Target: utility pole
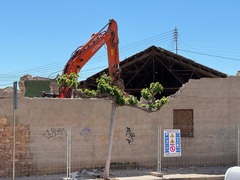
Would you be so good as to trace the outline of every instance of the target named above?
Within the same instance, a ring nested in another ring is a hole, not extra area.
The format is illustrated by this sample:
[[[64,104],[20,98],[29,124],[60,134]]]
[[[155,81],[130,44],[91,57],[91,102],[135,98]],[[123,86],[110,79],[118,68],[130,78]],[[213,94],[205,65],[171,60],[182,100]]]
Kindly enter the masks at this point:
[[[176,54],[178,54],[178,31],[177,27],[175,27],[174,32],[174,38],[176,50]]]

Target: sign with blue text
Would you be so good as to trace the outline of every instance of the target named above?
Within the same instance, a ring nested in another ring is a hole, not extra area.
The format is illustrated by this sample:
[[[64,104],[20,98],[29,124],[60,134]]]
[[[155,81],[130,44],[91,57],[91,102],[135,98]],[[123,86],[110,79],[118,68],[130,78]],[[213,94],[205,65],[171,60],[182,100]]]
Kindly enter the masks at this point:
[[[180,157],[181,155],[181,138],[180,129],[167,129],[165,130],[164,131],[164,157]]]

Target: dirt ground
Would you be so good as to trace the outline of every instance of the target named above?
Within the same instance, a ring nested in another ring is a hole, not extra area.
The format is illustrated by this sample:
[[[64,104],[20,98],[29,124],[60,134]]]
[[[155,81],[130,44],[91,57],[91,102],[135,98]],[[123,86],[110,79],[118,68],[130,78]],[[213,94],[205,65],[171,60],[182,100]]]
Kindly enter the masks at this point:
[[[227,170],[229,167],[224,166],[224,167],[220,166],[222,167],[199,167],[177,168],[162,168],[161,172],[158,172],[163,174],[163,176],[176,175],[184,175],[189,174],[194,175],[224,175]],[[130,180],[132,176],[137,178],[137,179],[149,179],[145,178],[140,178],[150,174],[152,172],[156,172],[156,170],[152,169],[144,169],[138,168],[140,169],[119,170],[110,169],[110,176],[112,180],[123,179],[129,179],[127,178],[128,176]],[[73,172],[72,175],[72,180],[101,180],[101,177],[104,171],[95,169],[91,171],[83,169],[77,172]],[[15,177],[15,180],[67,180],[67,178],[66,174],[59,174],[55,175],[38,176],[22,177]],[[13,178],[11,177],[8,177],[4,178],[0,178],[0,180],[9,180]],[[154,176],[153,175],[150,179],[155,179]],[[161,179],[159,178],[155,178],[157,179]]]

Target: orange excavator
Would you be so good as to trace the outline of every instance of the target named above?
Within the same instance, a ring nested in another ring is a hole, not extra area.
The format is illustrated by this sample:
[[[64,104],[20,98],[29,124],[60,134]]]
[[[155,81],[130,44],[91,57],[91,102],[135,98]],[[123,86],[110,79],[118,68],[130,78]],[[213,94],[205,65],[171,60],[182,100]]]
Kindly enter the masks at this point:
[[[91,38],[87,43],[80,47],[75,50],[65,66],[63,70],[63,74],[69,74],[73,73],[78,74],[82,68],[101,47],[106,44],[107,48],[108,59],[109,75],[112,79],[112,83],[117,86],[121,91],[125,91],[124,90],[123,80],[120,77],[121,71],[119,66],[120,62],[119,57],[119,46],[118,31],[118,27],[116,22],[114,19],[110,19],[107,25],[106,25],[97,33],[93,34]],[[59,93],[57,94],[52,93],[52,95],[46,94],[48,93],[43,92],[43,97],[50,96],[54,97],[65,98],[71,98],[73,89],[67,87],[61,86],[59,89]]]

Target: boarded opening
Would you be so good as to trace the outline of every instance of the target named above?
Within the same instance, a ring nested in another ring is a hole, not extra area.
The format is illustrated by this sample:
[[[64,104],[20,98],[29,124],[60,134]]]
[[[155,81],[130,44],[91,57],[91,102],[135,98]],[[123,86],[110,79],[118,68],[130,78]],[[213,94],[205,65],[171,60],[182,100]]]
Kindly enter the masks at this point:
[[[192,137],[194,136],[193,121],[193,109],[174,109],[173,112],[173,128],[176,129],[180,129],[181,133],[181,137]]]

